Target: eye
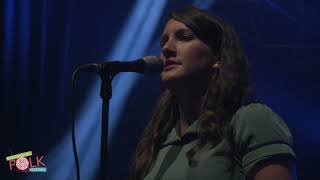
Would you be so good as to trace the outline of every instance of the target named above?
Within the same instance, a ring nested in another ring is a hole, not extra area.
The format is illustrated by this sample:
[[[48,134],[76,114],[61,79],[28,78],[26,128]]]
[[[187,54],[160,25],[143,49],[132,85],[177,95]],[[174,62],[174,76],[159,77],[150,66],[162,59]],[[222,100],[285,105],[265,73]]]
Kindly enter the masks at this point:
[[[181,32],[177,32],[176,36],[178,40],[185,41],[189,41],[194,39],[194,35],[191,33],[187,31],[179,31]]]
[[[193,39],[193,36],[189,34],[184,34],[181,36],[181,40],[188,41]]]

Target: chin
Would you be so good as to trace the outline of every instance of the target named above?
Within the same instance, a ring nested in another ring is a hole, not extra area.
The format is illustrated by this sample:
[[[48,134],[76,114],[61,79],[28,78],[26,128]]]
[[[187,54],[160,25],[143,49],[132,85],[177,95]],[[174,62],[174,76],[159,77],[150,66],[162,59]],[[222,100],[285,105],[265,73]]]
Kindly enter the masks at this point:
[[[162,82],[166,83],[165,82],[175,81],[179,79],[181,75],[179,75],[179,73],[171,71],[163,71],[161,74],[161,78]]]
[[[180,76],[177,74],[161,74],[161,80],[163,84],[167,89],[172,90],[176,89],[183,86],[184,82],[184,76]]]

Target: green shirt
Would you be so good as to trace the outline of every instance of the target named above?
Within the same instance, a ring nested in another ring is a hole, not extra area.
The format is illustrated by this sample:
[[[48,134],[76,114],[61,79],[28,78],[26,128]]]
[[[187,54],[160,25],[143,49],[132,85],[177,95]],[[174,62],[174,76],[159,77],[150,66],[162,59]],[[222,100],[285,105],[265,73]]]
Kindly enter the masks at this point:
[[[230,159],[226,157],[225,153],[229,147],[226,140],[219,141],[217,145],[212,148],[206,146],[197,153],[194,157],[197,161],[197,166],[189,166],[186,154],[197,142],[197,131],[198,121],[195,121],[187,130],[184,136],[179,137],[176,127],[169,133],[158,154],[155,162],[149,173],[145,176],[144,180],[244,180],[249,171],[259,162],[276,155],[288,155],[295,159],[295,154],[292,148],[292,139],[291,134],[287,126],[283,120],[267,106],[258,103],[254,103],[240,108],[235,114],[230,122],[233,129],[233,136],[235,143],[235,147],[238,158],[233,173],[227,170],[230,164]]]

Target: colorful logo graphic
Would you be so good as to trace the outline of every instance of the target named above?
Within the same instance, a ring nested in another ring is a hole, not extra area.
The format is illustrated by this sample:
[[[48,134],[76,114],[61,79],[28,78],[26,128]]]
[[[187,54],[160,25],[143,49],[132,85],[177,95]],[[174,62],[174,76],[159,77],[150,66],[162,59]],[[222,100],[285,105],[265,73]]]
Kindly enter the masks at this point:
[[[44,158],[44,156],[33,156],[32,151],[29,151],[25,152],[9,156],[6,157],[6,161],[8,161],[10,171],[16,171],[14,170],[21,172],[45,172],[47,171],[45,163],[43,162]]]

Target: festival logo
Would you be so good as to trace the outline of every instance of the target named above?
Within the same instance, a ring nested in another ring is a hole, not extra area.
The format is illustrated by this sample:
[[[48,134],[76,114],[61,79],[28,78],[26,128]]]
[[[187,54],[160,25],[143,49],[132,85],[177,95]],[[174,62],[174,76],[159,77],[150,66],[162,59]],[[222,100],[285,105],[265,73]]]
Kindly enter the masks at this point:
[[[44,156],[33,156],[33,155],[32,151],[28,151],[26,152],[25,152],[9,156],[6,157],[6,161],[8,161],[8,163],[10,171],[15,171],[28,173],[26,172],[46,172],[46,166],[44,162]]]

